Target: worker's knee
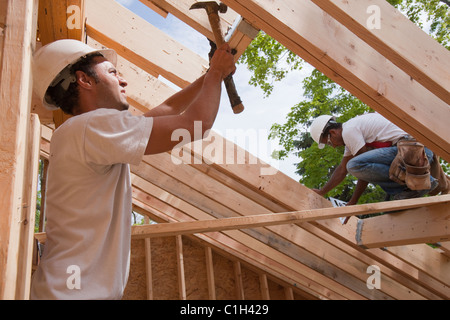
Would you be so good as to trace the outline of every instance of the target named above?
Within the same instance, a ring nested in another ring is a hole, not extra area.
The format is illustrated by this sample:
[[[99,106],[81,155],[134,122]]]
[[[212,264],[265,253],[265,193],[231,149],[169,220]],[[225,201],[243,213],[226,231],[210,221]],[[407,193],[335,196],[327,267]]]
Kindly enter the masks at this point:
[[[349,160],[346,166],[347,172],[355,176],[362,170],[363,166],[363,165],[359,160],[358,162],[357,157],[353,158],[354,159]]]

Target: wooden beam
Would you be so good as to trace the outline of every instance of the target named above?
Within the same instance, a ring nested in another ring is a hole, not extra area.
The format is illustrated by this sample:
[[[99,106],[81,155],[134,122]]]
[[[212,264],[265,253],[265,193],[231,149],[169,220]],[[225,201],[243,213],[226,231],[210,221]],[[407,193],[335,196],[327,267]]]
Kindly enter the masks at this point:
[[[22,225],[20,231],[20,242],[18,264],[18,279],[16,297],[17,300],[28,300],[30,295],[31,277],[34,236],[36,206],[38,179],[41,132],[39,117],[35,114],[31,114],[29,128],[28,137],[26,166],[24,180],[24,188],[23,209],[20,221]]]
[[[238,300],[244,300],[245,295],[244,294],[244,290],[242,277],[242,273],[241,264],[239,261],[235,261],[234,263],[233,261],[233,267],[235,280],[236,298]]]
[[[268,284],[267,275],[265,274],[260,274],[259,276],[260,284],[260,288],[261,292],[262,300],[270,300],[270,296]]]
[[[302,1],[290,0],[276,2],[269,0],[223,0],[226,4],[256,26],[264,31],[314,66],[319,70],[394,123],[415,137],[447,161],[450,161],[450,134],[446,119],[450,119],[450,109],[448,104],[432,93],[355,35],[313,3],[309,1]]]
[[[179,295],[179,299],[182,300],[186,300],[186,285],[185,276],[183,248],[182,237],[183,236],[179,235],[175,237],[176,246],[177,266],[178,275]]]
[[[31,75],[32,52],[35,48],[35,43],[37,11],[38,2],[34,0],[12,1],[1,1],[0,8],[0,16],[4,17],[3,36],[3,47],[1,47],[0,84],[0,144],[1,148],[0,157],[0,203],[2,210],[0,217],[0,299],[15,299],[18,289],[18,281],[21,274],[18,270],[18,258],[20,254],[20,230],[24,224],[21,219],[23,211],[26,157],[28,128],[30,124],[30,110],[32,86]]]
[[[445,102],[450,105],[450,93],[449,89],[450,77],[450,54],[448,50],[432,38],[386,1],[382,0],[351,0],[347,1],[335,0],[311,0],[317,5],[384,56]],[[375,25],[376,20],[370,21],[371,17],[379,19],[379,25]]]
[[[169,236],[227,230],[253,228],[273,225],[303,222],[336,218],[356,215],[405,210],[420,207],[426,207],[441,204],[448,207],[450,200],[450,195],[445,195],[434,197],[394,201],[335,208],[328,208],[298,211],[294,212],[244,216],[228,218],[198,221],[181,222],[174,224],[165,224],[134,226],[132,228],[134,238],[158,237]]]
[[[450,241],[450,207],[448,203],[435,204],[436,205],[419,208],[400,213],[394,213],[373,218],[360,220],[356,236],[358,245],[367,248],[387,247],[420,243],[431,243],[443,241]]]
[[[208,285],[208,294],[209,300],[216,300],[215,278],[214,275],[214,267],[212,254],[212,250],[210,246],[206,246],[205,249],[205,255],[206,269]]]
[[[160,75],[181,88],[185,87],[197,79],[208,69],[209,62],[169,37],[163,32],[114,1],[104,0],[86,0],[87,30],[88,35],[108,47],[115,50],[121,56],[156,77]]]

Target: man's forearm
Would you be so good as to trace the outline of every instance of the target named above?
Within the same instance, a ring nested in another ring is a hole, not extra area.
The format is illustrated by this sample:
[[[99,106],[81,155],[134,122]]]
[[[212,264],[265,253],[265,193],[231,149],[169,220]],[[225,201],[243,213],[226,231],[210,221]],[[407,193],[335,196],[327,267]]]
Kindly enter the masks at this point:
[[[366,189],[368,185],[368,182],[363,180],[361,180],[359,179],[356,186],[352,196],[347,205],[355,205],[358,201],[361,196]]]
[[[347,174],[346,167],[341,164],[335,169],[330,179],[325,185],[325,186],[320,189],[320,194],[324,195],[335,188],[337,186],[344,180]]]
[[[170,97],[159,106],[145,113],[145,116],[150,117],[176,115],[183,113],[196,97],[202,87],[205,76],[205,74],[185,88],[176,93]]]

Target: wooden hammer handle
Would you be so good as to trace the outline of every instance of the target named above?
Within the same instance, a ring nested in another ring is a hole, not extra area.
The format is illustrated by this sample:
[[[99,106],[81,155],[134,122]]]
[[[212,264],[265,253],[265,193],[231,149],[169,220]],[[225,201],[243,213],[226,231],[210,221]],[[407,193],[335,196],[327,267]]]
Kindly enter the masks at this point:
[[[244,109],[241,99],[237,92],[232,75],[230,75],[224,79],[225,85],[232,109],[235,114],[241,113]],[[220,23],[220,19],[218,13],[214,12],[208,12],[208,16],[209,20],[216,42],[216,46],[219,47],[224,43],[224,38],[221,31]]]

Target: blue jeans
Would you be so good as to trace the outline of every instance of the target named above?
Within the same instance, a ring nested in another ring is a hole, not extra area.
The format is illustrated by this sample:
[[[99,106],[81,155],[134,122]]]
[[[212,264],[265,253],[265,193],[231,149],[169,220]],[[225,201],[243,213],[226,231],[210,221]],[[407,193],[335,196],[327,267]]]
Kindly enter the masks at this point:
[[[372,150],[364,153],[353,158],[347,163],[347,171],[357,178],[380,186],[388,195],[395,195],[407,189],[406,185],[401,185],[393,181],[389,177],[389,172],[390,166],[397,154],[397,146],[392,147],[382,148]],[[433,159],[433,152],[427,148],[425,148],[425,153],[431,165]],[[430,176],[431,184],[435,179]]]

